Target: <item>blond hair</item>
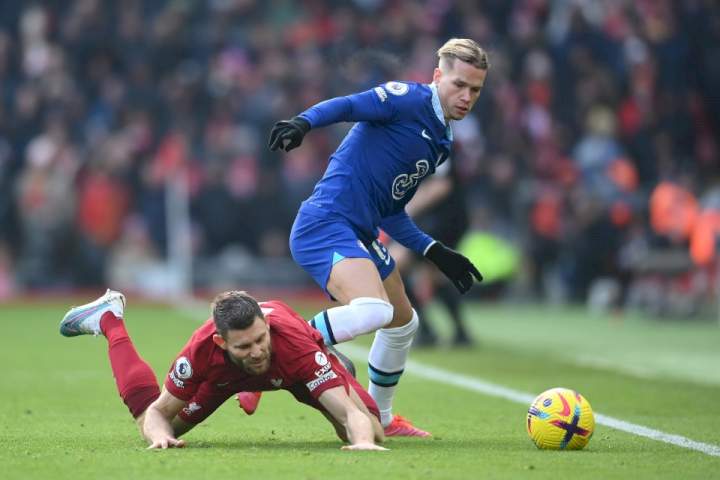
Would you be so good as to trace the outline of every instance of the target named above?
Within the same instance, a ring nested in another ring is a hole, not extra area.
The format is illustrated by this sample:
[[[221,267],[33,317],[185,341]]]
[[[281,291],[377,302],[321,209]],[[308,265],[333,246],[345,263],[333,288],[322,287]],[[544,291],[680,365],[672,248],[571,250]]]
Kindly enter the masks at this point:
[[[471,39],[466,39],[452,38],[445,43],[437,52],[439,59],[439,66],[452,68],[456,58],[475,67],[486,71],[490,67],[487,55],[480,45]]]

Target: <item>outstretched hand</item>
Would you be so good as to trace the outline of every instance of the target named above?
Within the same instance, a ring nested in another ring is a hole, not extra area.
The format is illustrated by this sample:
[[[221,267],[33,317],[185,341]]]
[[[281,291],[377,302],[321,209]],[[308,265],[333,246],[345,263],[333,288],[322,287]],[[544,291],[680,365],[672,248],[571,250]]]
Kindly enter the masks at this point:
[[[268,143],[268,147],[271,151],[275,151],[281,149],[287,152],[300,146],[305,135],[310,129],[310,125],[308,121],[301,117],[297,116],[290,120],[283,120],[276,123],[271,130]]]
[[[167,437],[161,438],[153,441],[146,449],[159,449],[178,448],[182,448],[186,445],[184,440],[171,437]]]
[[[341,450],[350,451],[390,451],[386,448],[372,443],[359,443],[357,444],[345,445],[341,447]]]

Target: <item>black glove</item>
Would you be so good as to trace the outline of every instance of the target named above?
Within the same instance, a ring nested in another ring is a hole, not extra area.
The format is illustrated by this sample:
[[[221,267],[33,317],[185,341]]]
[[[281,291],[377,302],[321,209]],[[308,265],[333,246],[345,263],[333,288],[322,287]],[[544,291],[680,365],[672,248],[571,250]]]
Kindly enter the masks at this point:
[[[287,152],[301,145],[304,135],[310,130],[310,125],[308,121],[301,117],[297,116],[289,120],[283,120],[276,123],[271,130],[269,139],[268,146],[271,151],[275,151],[281,149]]]
[[[435,242],[429,249],[424,256],[436,265],[453,283],[460,293],[465,293],[473,286],[473,275],[479,283],[483,280],[482,275],[472,263],[463,255],[447,247],[440,242]]]

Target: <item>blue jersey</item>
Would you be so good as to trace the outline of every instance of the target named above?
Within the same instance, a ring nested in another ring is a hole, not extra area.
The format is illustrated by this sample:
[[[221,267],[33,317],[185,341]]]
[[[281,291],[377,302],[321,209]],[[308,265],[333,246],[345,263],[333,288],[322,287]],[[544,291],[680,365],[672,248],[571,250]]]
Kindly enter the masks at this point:
[[[452,140],[452,131],[445,121],[435,85],[412,83],[389,82],[368,91],[325,101],[314,106],[299,115],[316,128],[343,121],[357,122],[331,157],[327,170],[309,198],[300,206],[303,213],[324,217],[337,215],[347,220],[357,232],[360,239],[368,243],[378,237],[378,226],[403,245],[419,253],[424,253],[434,240],[419,230],[405,212],[405,206],[414,195],[420,182],[448,158]]]

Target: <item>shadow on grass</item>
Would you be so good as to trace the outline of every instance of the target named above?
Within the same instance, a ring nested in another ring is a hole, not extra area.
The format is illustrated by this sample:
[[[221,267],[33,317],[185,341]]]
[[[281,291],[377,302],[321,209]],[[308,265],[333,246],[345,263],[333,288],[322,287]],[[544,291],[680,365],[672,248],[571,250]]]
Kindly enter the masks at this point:
[[[264,440],[248,439],[246,440],[239,439],[235,440],[199,441],[188,441],[186,448],[187,450],[198,449],[240,450],[249,451],[253,450],[272,451],[287,451],[339,449],[343,444],[338,441],[316,441],[285,439],[270,439]]]
[[[392,450],[410,450],[414,451],[447,450],[459,454],[474,454],[484,451],[520,451],[537,450],[527,442],[514,439],[508,439],[494,440],[485,438],[467,439],[447,439],[432,437],[428,439],[406,438],[397,438],[389,439],[382,445]],[[249,439],[224,439],[208,441],[202,440],[188,441],[187,449],[241,449],[245,450],[249,449],[275,451],[300,451],[331,450],[338,449],[343,445],[340,441],[328,440],[318,440],[271,438],[265,440]]]

